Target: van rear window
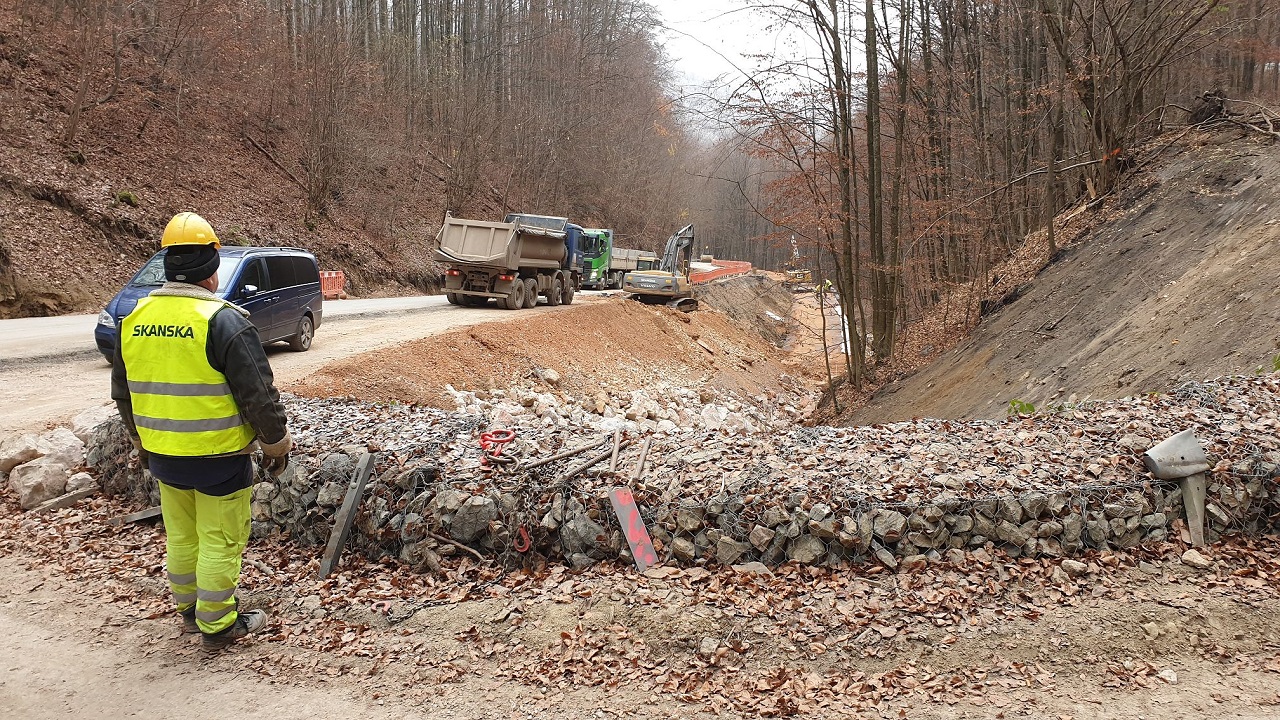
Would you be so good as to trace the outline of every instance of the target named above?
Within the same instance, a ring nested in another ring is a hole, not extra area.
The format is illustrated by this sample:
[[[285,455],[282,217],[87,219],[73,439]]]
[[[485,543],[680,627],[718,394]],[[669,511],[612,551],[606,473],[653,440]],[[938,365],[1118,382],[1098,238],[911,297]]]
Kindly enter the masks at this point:
[[[291,256],[273,255],[266,257],[267,267],[271,289],[282,289],[297,285],[296,274]]]
[[[319,274],[316,262],[312,258],[301,256],[292,256],[291,259],[294,265],[295,279],[298,284],[319,283],[320,281]]]

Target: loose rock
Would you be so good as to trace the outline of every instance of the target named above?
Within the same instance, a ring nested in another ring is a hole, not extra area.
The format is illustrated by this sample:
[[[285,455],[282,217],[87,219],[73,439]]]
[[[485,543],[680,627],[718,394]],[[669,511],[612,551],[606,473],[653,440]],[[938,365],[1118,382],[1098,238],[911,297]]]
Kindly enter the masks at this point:
[[[9,475],[9,487],[16,494],[23,509],[27,510],[64,494],[68,480],[68,468],[56,456],[44,456],[13,468]]]
[[[1181,562],[1186,565],[1198,569],[1208,569],[1213,566],[1213,562],[1194,549],[1188,549],[1181,557]]]
[[[1062,569],[1072,578],[1076,578],[1084,576],[1088,571],[1088,567],[1085,563],[1071,559],[1064,559],[1061,564]]]
[[[67,481],[65,489],[67,493],[79,491],[90,487],[96,485],[96,481],[92,475],[86,472],[80,472],[72,475]]]
[[[747,563],[743,564],[733,565],[732,569],[736,572],[743,574],[754,575],[760,575],[773,576],[772,572],[767,566],[762,563],[757,561]]]

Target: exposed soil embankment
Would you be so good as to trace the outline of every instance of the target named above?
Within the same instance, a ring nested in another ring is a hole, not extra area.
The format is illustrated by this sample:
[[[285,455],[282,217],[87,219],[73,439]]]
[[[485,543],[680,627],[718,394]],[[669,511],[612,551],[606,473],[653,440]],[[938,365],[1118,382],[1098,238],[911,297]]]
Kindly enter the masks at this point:
[[[783,348],[789,337],[796,329],[788,322],[793,319],[793,296],[771,273],[755,272],[748,275],[712,282],[697,287],[697,294],[700,304],[724,314],[742,328],[754,331],[774,345]]]
[[[1014,398],[1040,408],[1086,399],[1107,399],[1170,390],[1185,381],[1272,369],[1280,350],[1280,219],[1280,145],[1230,131],[1216,137],[1175,143],[1136,174],[1087,221],[1093,225],[1030,284],[1009,295],[1005,306],[983,320],[972,336],[909,379],[885,387],[851,418],[856,423],[891,422],[915,417],[988,418],[1003,416]]]
[[[777,387],[780,375],[798,372],[785,363],[786,355],[750,326],[745,329],[720,312],[705,310],[688,314],[619,298],[609,301],[568,307],[530,317],[526,322],[479,325],[330,364],[313,375],[288,387],[290,391],[309,397],[352,396],[365,400],[396,400],[453,409],[457,406],[445,388],[483,391],[525,385],[542,379],[550,369],[559,377],[551,383],[562,392],[580,397],[627,392],[656,385],[704,386],[752,397]],[[756,281],[742,279],[740,290],[718,289],[717,293],[750,295],[765,296],[769,292],[756,289]],[[741,302],[743,315],[759,315],[761,310],[751,311]]]

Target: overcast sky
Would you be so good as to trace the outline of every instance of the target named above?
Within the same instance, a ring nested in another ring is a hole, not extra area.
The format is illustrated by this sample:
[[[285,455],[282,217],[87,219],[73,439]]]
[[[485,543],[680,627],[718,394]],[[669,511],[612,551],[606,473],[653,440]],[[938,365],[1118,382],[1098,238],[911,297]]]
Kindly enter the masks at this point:
[[[756,63],[743,55],[766,53],[779,56],[793,56],[788,44],[794,45],[793,39],[768,29],[766,19],[756,12],[744,10],[742,0],[649,0],[658,10],[668,30],[659,31],[669,56],[673,59],[677,72],[685,77],[680,81],[686,85],[702,84],[722,74],[735,74],[734,65],[749,71]]]

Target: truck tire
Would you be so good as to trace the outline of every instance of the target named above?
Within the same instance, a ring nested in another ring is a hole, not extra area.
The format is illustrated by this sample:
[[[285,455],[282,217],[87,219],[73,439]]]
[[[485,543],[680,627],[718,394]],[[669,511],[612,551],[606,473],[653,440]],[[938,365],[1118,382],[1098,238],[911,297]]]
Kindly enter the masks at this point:
[[[562,305],[563,283],[560,277],[556,276],[553,280],[551,288],[547,294],[547,304],[550,306],[557,306]]]
[[[505,309],[512,310],[520,309],[524,303],[525,284],[519,279],[513,282],[512,287],[507,296],[498,300],[499,306]]]
[[[460,305],[459,297],[456,293],[450,292],[445,293],[447,302],[452,305]]]
[[[537,280],[533,278],[528,278],[524,280],[525,290],[523,308],[533,308],[537,306],[539,296],[537,286]]]
[[[616,290],[622,288],[622,273],[614,272],[610,277],[610,282],[609,287]]]
[[[568,280],[564,285],[561,295],[562,305],[568,305],[572,304],[574,296],[574,287],[571,280]]]

